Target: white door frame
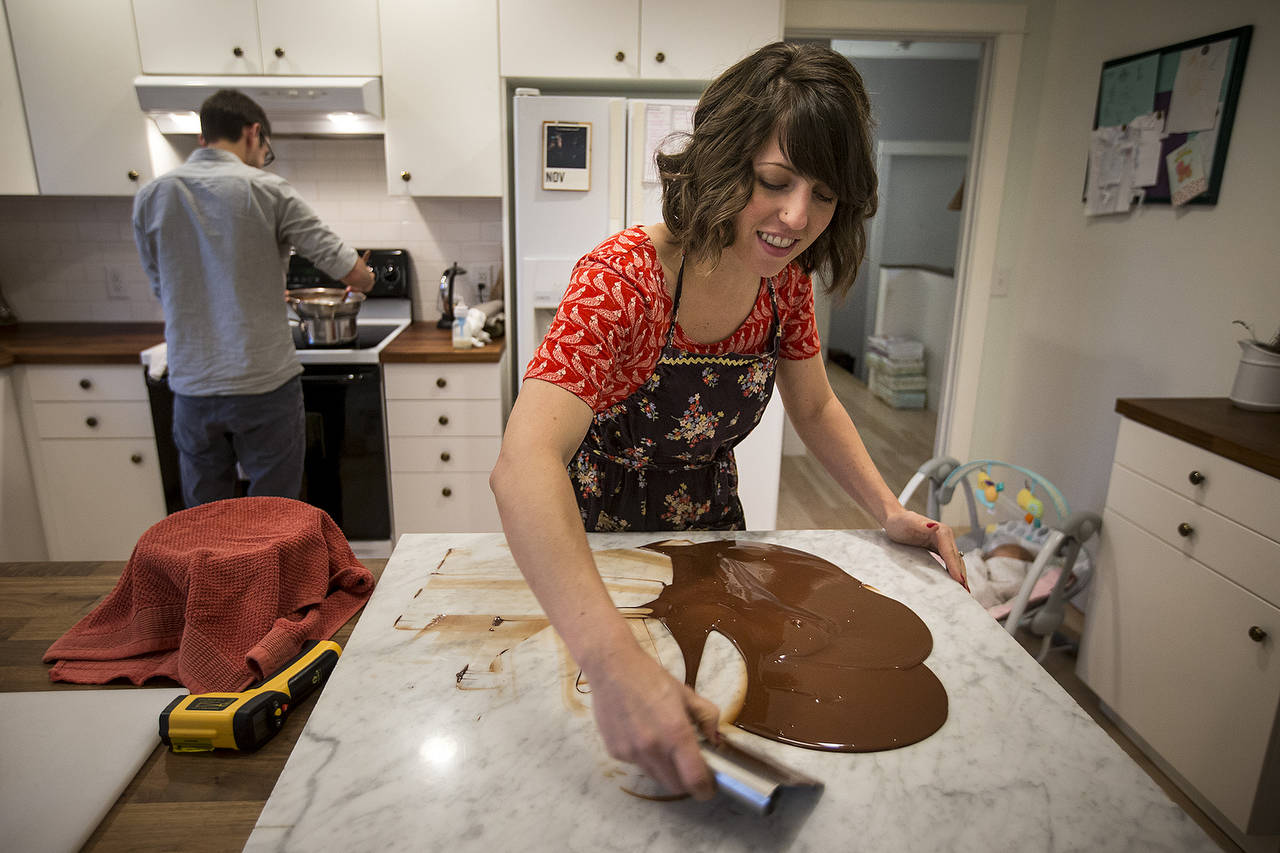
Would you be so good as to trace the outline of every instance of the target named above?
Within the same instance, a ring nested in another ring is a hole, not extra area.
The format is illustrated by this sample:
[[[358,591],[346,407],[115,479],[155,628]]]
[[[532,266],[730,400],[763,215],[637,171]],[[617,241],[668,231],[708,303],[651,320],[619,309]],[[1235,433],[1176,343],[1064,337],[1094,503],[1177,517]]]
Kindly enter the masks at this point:
[[[787,0],[785,18],[787,37],[957,39],[983,41],[985,47],[978,95],[957,268],[957,308],[933,452],[961,459],[970,459],[990,295],[996,263],[996,253],[1027,7],[1013,4],[913,2],[846,2],[842,0]]]

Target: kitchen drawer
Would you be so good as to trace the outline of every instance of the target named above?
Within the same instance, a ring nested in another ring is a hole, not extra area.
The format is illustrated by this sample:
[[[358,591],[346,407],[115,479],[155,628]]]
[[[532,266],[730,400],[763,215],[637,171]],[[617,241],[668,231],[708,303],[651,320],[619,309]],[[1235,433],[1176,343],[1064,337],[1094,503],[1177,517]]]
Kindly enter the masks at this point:
[[[488,400],[387,400],[387,428],[389,436],[501,436],[501,405],[498,399]]]
[[[389,449],[391,470],[398,472],[489,472],[495,464],[502,440],[497,437],[414,437],[398,436],[391,439]]]
[[[1200,562],[1276,606],[1280,606],[1280,543],[1262,536],[1118,464],[1113,466],[1107,502],[1108,507],[1178,551]],[[1185,537],[1178,532],[1181,524],[1189,525],[1191,533]],[[1101,536],[1108,536],[1105,527]]]
[[[1280,480],[1130,420],[1122,418],[1114,461],[1273,540],[1280,540]],[[1195,486],[1189,477],[1194,470],[1203,476],[1203,482]]]
[[[149,438],[108,438],[90,441],[75,439],[48,439],[40,442],[48,488],[53,498],[47,504],[52,516],[44,520],[53,533],[49,538],[50,558],[54,560],[127,560],[142,533],[167,515],[155,442]]]
[[[148,401],[142,367],[81,366],[77,365],[65,366],[34,365],[26,367],[26,380],[29,396],[36,401],[80,401],[85,400]]]
[[[387,399],[429,400],[434,399],[497,399],[500,395],[500,376],[498,364],[471,365],[451,363],[440,363],[419,366],[391,365],[384,366],[384,386]]]
[[[493,494],[488,486],[488,472],[464,472],[451,474],[399,472],[392,474],[395,534],[426,532],[500,532],[502,528]]]
[[[1099,571],[1094,583],[1078,665],[1079,674],[1100,698],[1235,825],[1254,834],[1280,833],[1280,810],[1276,810],[1279,751],[1268,751],[1280,706],[1280,656],[1275,653],[1280,634],[1280,610],[1231,583],[1109,509],[1105,513],[1098,559]],[[1249,636],[1252,626],[1267,632],[1261,643]]]
[[[149,405],[144,402],[97,401],[93,402],[38,402],[33,405],[39,438],[78,438],[127,437],[154,438],[154,431]]]

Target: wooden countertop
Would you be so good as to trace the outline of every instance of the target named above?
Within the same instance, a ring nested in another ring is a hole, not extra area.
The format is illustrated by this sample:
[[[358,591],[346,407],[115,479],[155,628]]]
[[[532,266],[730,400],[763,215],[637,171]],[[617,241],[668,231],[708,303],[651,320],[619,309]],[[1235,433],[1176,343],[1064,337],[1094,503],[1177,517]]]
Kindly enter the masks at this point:
[[[436,363],[445,362],[468,363],[494,363],[500,361],[505,345],[505,338],[494,341],[482,348],[454,349],[450,330],[438,329],[433,321],[418,321],[413,323],[385,347],[380,353],[380,362],[385,363]]]
[[[1117,400],[1115,409],[1122,416],[1271,476],[1280,478],[1280,413],[1251,411],[1236,407],[1225,398],[1122,398]]]
[[[136,323],[25,323],[0,328],[0,359],[7,355],[14,364],[120,364],[141,365],[141,351],[164,341],[163,323],[154,322]]]
[[[168,851],[181,848],[205,851],[241,851],[247,840],[316,702],[314,695],[295,709],[279,734],[256,753],[223,752],[194,755],[173,755],[159,743],[84,847],[83,851]],[[45,649],[110,593],[126,563],[122,562],[24,562],[0,564],[0,692],[101,689],[102,685],[91,686],[49,682],[49,666],[40,662]],[[360,614],[354,615],[332,638],[344,647]],[[381,576],[386,559],[362,559],[376,578]],[[154,679],[151,686],[177,685],[165,679]],[[128,689],[133,686],[123,682],[108,686]]]

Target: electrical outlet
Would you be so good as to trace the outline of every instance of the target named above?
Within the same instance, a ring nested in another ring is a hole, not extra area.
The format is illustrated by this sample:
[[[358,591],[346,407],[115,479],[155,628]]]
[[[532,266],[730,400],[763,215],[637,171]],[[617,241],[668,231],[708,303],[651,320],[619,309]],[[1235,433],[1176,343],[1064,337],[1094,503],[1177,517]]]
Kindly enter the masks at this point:
[[[483,302],[492,299],[492,274],[490,265],[482,263],[474,263],[469,265],[473,285],[477,296],[477,302]]]
[[[127,287],[124,282],[119,268],[113,265],[105,265],[106,287],[108,298],[115,300],[125,300],[129,298]]]

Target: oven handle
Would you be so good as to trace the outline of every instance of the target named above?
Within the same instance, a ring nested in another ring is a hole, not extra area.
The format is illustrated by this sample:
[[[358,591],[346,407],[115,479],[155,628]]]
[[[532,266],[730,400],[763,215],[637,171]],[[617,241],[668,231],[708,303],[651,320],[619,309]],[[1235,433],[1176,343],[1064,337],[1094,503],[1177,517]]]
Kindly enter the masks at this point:
[[[353,384],[362,383],[373,378],[372,374],[360,373],[311,375],[303,373],[300,378],[304,383],[325,384]]]

